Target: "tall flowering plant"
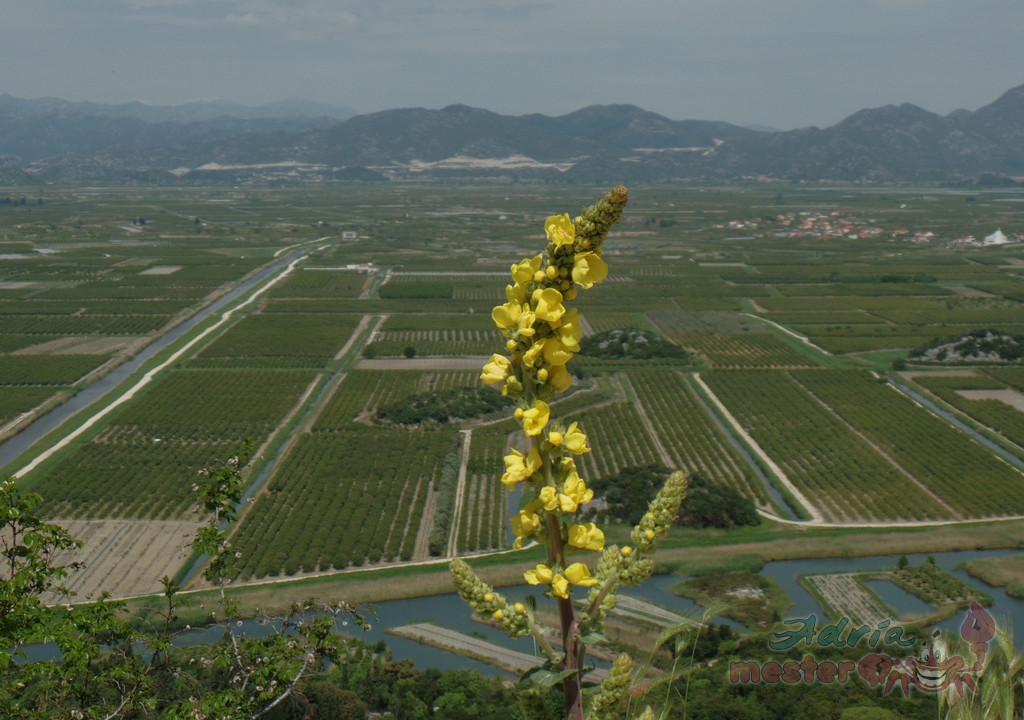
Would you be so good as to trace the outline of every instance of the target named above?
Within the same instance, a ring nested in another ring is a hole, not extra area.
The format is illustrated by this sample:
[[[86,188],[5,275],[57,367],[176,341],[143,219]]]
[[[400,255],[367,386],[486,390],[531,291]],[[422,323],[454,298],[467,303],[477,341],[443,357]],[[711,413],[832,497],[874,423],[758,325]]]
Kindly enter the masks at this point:
[[[545,222],[546,252],[511,265],[511,283],[505,287],[506,302],[493,309],[492,318],[506,340],[505,352],[492,355],[481,373],[483,383],[500,384],[501,392],[516,402],[515,416],[529,445],[521,450],[510,449],[501,481],[509,490],[523,486],[525,502],[510,519],[515,549],[530,541],[546,546],[546,561],[525,572],[524,579],[556,602],[559,622],[555,641],[535,616],[533,604],[510,601],[478,578],[466,562],[456,557],[450,566],[459,595],[478,613],[498,623],[513,637],[532,635],[546,657],[545,664],[524,676],[523,708],[528,717],[539,717],[542,689],[561,684],[568,719],[590,719],[620,718],[634,668],[628,656],[619,656],[601,686],[584,701],[585,656],[588,643],[601,642],[605,615],[614,605],[618,586],[639,584],[651,576],[655,543],[674,521],[687,484],[682,472],[673,473],[631,534],[632,545],[606,544],[604,532],[596,523],[581,521],[582,510],[594,496],[576,467],[576,457],[591,451],[587,436],[576,421],[567,425],[552,418],[550,402],[573,384],[567,364],[579,347],[581,332],[578,311],[565,305],[576,298],[578,288],[589,289],[605,279],[609,270],[602,256],[602,245],[610,228],[618,221],[629,197],[626,188],[618,185],[575,219],[566,214],[549,217]]]

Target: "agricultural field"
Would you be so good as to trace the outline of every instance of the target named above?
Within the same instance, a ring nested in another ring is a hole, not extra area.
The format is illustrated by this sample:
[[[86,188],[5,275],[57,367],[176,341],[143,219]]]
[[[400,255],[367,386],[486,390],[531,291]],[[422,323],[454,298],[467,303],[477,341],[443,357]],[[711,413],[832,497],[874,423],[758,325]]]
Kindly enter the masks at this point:
[[[26,189],[27,205],[0,207],[0,439],[22,431],[36,415],[71,398],[170,331],[225,300],[229,316],[165,367],[138,393],[25,476],[28,487],[44,495],[46,513],[70,522],[193,523],[195,473],[251,444],[257,451],[247,501],[231,542],[240,550],[239,578],[277,577],[428,558],[431,535],[449,533],[447,548],[466,554],[508,547],[506,520],[521,500],[498,483],[514,430],[502,413],[409,425],[378,418],[377,409],[423,394],[478,387],[478,366],[504,345],[489,316],[503,300],[511,263],[542,251],[544,217],[588,205],[600,189],[526,183],[513,186],[365,186],[281,188]],[[576,392],[552,406],[558,420],[582,424],[595,450],[579,459],[585,477],[603,477],[648,462],[682,468],[737,489],[767,511],[776,503],[760,476],[797,490],[822,523],[921,522],[1024,514],[1023,472],[883,381],[917,347],[984,328],[1024,334],[1024,243],[987,247],[969,242],[999,228],[1016,241],[1024,230],[1024,206],[1018,189],[964,192],[906,188],[872,189],[649,186],[635,189],[627,213],[604,247],[609,279],[577,300],[585,335],[634,327],[687,349],[688,357],[670,362],[579,358]],[[1002,400],[969,394],[975,390],[1024,393],[1024,371],[1018,366],[970,367],[971,377],[916,376],[913,381],[976,422],[1020,446],[1024,411]],[[3,460],[8,473],[23,467],[36,448]],[[453,494],[441,480],[455,467],[461,480]],[[254,293],[233,300],[232,291],[251,280]],[[770,461],[754,468],[747,452]],[[265,277],[271,264],[295,258]]]
[[[993,433],[1004,438],[1019,448],[1020,452],[1024,456],[1024,393],[1001,379],[997,368],[977,368],[966,372],[970,374],[945,375],[941,373],[916,373],[912,375],[914,382]]]

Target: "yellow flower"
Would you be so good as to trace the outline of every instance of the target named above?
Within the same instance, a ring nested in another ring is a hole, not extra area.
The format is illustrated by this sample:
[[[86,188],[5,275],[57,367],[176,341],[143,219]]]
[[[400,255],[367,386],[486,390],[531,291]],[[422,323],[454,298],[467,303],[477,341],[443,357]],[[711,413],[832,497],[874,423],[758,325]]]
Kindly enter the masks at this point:
[[[563,496],[568,498],[570,502],[564,504],[571,506],[571,510],[563,508],[563,512],[576,512],[579,506],[588,503],[593,497],[593,491],[587,487],[584,481],[575,472],[571,472],[566,478],[563,485]]]
[[[540,489],[538,496],[538,500],[547,511],[552,512],[558,507],[558,494],[556,488],[550,486],[546,486]]]
[[[565,311],[562,301],[563,297],[560,291],[553,288],[546,288],[544,289],[538,289],[533,292],[532,299],[534,306],[534,313],[537,318],[552,323],[556,322],[561,318]]]
[[[569,582],[565,576],[561,574],[556,574],[552,579],[550,584],[554,595],[563,599],[568,597],[569,591]]]
[[[563,439],[563,434],[559,432],[555,431],[551,431],[548,435],[548,443],[557,448],[562,443]]]
[[[542,460],[537,449],[533,448],[525,458],[519,451],[512,449],[510,453],[503,458],[506,470],[500,481],[511,490],[516,484],[528,478],[542,466]]]
[[[496,609],[492,614],[492,618],[496,621],[500,621],[503,617],[503,611],[500,609]]]
[[[489,361],[484,367],[481,376],[481,380],[486,384],[502,382],[508,377],[511,365],[507,358],[498,354],[492,354]]]
[[[529,570],[524,573],[524,577],[527,582],[532,585],[545,584],[550,584],[554,576],[554,574],[548,566],[543,564],[538,564],[534,570]]]
[[[529,283],[533,280],[535,272],[540,269],[542,261],[542,256],[538,255],[532,258],[523,259],[518,263],[511,265],[511,272],[513,281],[518,284],[525,285]]]
[[[550,415],[550,410],[547,404],[541,400],[536,400],[532,408],[524,411],[522,418],[523,428],[526,435],[531,436],[535,436],[541,434],[548,422]]]
[[[529,348],[523,355],[523,364],[529,367],[535,367],[538,358],[542,353],[547,343],[552,341],[550,340],[538,340],[532,344]]]
[[[517,326],[520,317],[524,310],[524,306],[517,302],[513,301],[509,301],[502,305],[492,308],[492,319],[499,328],[506,329],[510,329]]]
[[[566,245],[572,246],[575,241],[575,228],[574,224],[567,213],[560,215],[556,215],[548,217],[545,223],[545,230],[548,242],[554,243],[557,248]]]
[[[572,357],[572,353],[567,351],[557,339],[550,338],[545,341],[543,349],[543,354],[545,362],[549,365],[566,365]]]
[[[605,540],[604,533],[597,527],[595,523],[591,522],[583,525],[574,525],[569,528],[569,545],[580,549],[598,551],[603,550]]]
[[[506,285],[505,292],[507,301],[521,303],[525,303],[528,296],[527,289],[522,284],[516,283],[513,285]]]
[[[522,547],[523,540],[531,536],[536,529],[540,526],[541,518],[535,511],[537,509],[535,503],[532,503],[521,510],[515,515],[510,518],[510,524],[512,530],[516,536],[513,546],[514,550]]]
[[[572,382],[572,375],[567,370],[565,366],[551,366],[548,371],[548,382],[557,392],[563,392],[571,386]]]
[[[567,351],[576,352],[580,351],[579,341],[582,335],[582,330],[579,323],[580,318],[576,308],[572,308],[565,313],[561,319],[560,325],[557,329],[557,336],[559,341]]]
[[[563,442],[565,447],[572,453],[577,455],[586,453],[591,450],[587,445],[587,437],[582,431],[578,429],[578,422],[573,422],[566,431],[563,436]]]
[[[585,564],[577,562],[567,567],[564,572],[566,579],[573,585],[587,587],[597,584],[597,579],[591,576],[588,568]]]
[[[593,284],[601,282],[607,277],[608,265],[594,252],[584,252],[576,255],[572,273],[573,281],[585,288],[590,288]]]

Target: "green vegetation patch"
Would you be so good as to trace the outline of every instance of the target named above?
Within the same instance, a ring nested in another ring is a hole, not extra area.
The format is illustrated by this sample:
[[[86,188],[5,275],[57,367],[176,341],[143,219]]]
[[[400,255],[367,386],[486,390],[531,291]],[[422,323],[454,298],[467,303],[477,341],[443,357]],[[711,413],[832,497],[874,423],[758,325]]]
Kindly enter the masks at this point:
[[[927,562],[914,566],[909,564],[897,567],[892,574],[894,582],[931,605],[938,607],[945,605],[966,606],[975,601],[986,604],[991,604],[991,597],[931,562]]]
[[[510,406],[509,400],[491,387],[460,387],[446,390],[422,393],[391,403],[379,407],[375,416],[378,422],[405,425],[416,425],[426,423],[446,423],[453,420],[473,418],[493,413]]]
[[[92,370],[98,367],[108,359],[106,355],[0,355],[0,385],[9,386],[34,385],[70,385]]]
[[[1024,599],[1024,555],[1014,555],[1016,556],[985,558],[968,561],[965,566],[968,573],[973,577],[977,577],[989,585],[1005,587],[1007,594],[1012,597]]]
[[[1024,335],[1007,333],[997,329],[980,329],[960,337],[943,340],[936,340],[924,347],[918,347],[909,354],[912,360],[919,361],[950,363],[975,362],[1000,362],[1019,363],[1024,361]]]
[[[613,329],[584,338],[580,344],[580,354],[588,358],[606,360],[635,360],[668,359],[686,362],[690,355],[684,349],[663,339],[650,331],[632,327],[624,329]]]
[[[766,628],[781,617],[782,612],[791,605],[791,600],[773,578],[758,573],[741,571],[707,575],[686,580],[673,588],[676,593],[694,600],[705,607],[715,609],[717,613],[734,619],[750,627]]]
[[[424,281],[420,282],[400,282],[388,283],[380,287],[379,293],[381,298],[388,299],[449,299],[453,297],[454,287],[454,282],[436,281]]]

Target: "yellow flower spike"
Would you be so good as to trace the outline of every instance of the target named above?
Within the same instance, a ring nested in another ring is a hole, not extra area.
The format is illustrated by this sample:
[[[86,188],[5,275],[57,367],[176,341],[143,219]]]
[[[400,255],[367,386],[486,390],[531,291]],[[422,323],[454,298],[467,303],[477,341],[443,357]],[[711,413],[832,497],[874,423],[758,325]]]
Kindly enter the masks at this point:
[[[565,312],[565,308],[562,304],[563,296],[561,292],[554,288],[546,288],[544,289],[538,289],[534,291],[531,298],[534,305],[534,313],[537,318],[552,323],[557,322]]]
[[[574,454],[578,455],[590,452],[590,447],[587,446],[587,437],[578,427],[578,422],[573,422],[565,432],[563,438],[565,448]]]
[[[592,586],[598,583],[597,578],[592,577],[588,567],[583,563],[578,562],[572,564],[565,569],[564,573],[565,577],[572,585],[586,587]]]
[[[511,364],[507,358],[498,354],[492,354],[488,362],[484,367],[481,376],[481,380],[486,384],[490,384],[504,381],[509,376]]]
[[[584,252],[576,255],[572,273],[573,281],[585,289],[604,280],[607,276],[608,268],[607,264],[594,252]]]
[[[543,401],[537,400],[531,409],[524,411],[522,417],[523,428],[526,435],[531,436],[536,436],[541,434],[546,426],[550,416],[550,410],[547,404]]]
[[[599,551],[603,550],[605,541],[604,533],[597,527],[595,523],[591,522],[583,525],[578,524],[574,525],[569,528],[569,544],[574,547],[585,550]]]
[[[551,216],[545,221],[545,231],[548,242],[553,243],[556,247],[571,246],[575,243],[575,225],[567,213]]]
[[[546,363],[553,366],[565,366],[571,359],[573,354],[565,349],[559,341],[553,338],[546,339],[543,349],[543,356]]]
[[[534,570],[529,570],[524,573],[524,578],[530,585],[546,584],[550,584],[554,577],[554,574],[549,566],[542,564],[538,564]]]
[[[569,581],[563,574],[557,574],[552,579],[550,584],[554,595],[563,599],[568,598],[569,592]]]
[[[525,285],[529,283],[533,280],[535,272],[540,269],[542,261],[542,256],[538,255],[532,258],[526,258],[511,266],[512,277],[514,282],[521,285]]]

